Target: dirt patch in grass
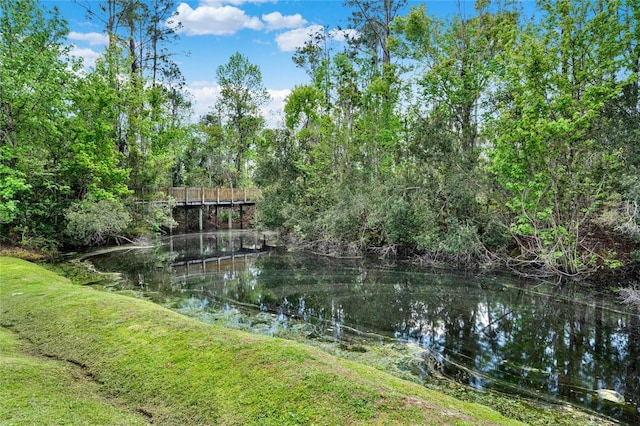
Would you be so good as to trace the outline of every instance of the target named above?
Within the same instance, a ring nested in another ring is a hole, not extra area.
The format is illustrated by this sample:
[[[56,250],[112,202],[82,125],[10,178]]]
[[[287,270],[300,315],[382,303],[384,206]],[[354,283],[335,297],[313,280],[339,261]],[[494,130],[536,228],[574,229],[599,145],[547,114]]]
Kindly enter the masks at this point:
[[[32,262],[41,262],[51,260],[52,256],[48,254],[41,251],[36,250],[14,245],[0,244],[0,256],[16,258],[26,260]]]

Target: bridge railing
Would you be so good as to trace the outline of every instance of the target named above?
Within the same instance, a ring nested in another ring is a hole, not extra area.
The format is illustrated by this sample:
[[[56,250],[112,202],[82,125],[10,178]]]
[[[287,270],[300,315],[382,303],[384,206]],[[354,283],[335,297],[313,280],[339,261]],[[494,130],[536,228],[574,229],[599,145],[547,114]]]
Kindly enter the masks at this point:
[[[261,198],[261,191],[257,188],[219,188],[197,187],[172,187],[168,188],[162,188],[157,191],[167,197],[172,197],[178,205],[223,204],[231,204],[254,203]]]

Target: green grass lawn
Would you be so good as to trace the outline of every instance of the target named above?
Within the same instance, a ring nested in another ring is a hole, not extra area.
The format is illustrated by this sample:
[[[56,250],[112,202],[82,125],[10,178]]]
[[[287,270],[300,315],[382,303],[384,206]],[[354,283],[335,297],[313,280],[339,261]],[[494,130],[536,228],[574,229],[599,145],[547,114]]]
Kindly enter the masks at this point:
[[[370,424],[518,424],[483,406],[460,401],[361,364],[338,358],[299,343],[255,335],[198,322],[148,302],[71,284],[68,280],[39,266],[14,258],[0,258],[0,323],[2,327],[0,361],[2,388],[0,392],[0,424],[137,424],[153,419],[155,425],[267,425],[308,424],[325,425]]]
[[[83,369],[72,364],[39,356],[26,344],[22,342],[9,330],[0,327],[0,424],[7,426],[12,425],[137,425],[149,424],[141,414],[117,405],[115,399],[107,399],[100,395],[99,386],[85,375]]]

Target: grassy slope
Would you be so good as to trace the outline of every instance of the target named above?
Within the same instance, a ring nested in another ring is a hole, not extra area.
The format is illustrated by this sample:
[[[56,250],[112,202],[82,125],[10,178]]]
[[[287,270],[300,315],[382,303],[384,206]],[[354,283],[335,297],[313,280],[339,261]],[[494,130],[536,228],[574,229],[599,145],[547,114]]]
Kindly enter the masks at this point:
[[[16,336],[8,330],[0,328],[0,424],[7,426],[12,425],[34,425],[38,424],[73,425],[91,424],[98,425],[143,425],[148,423],[141,413],[134,414],[106,399],[99,394],[98,386],[86,377],[80,368],[64,362],[43,358],[31,353],[29,346],[18,340]]]
[[[0,257],[0,326],[10,328],[21,338],[27,340],[44,355],[82,366],[85,373],[95,379],[101,394],[125,404],[131,412],[138,411],[152,417],[156,424],[261,424],[515,424],[481,405],[462,402],[363,365],[336,358],[318,350],[293,342],[248,334],[197,322],[151,303],[70,284],[67,280],[40,267],[21,260]],[[10,359],[19,348],[15,346],[10,352],[0,352],[1,375],[8,374],[12,383],[22,380],[17,373],[13,376]],[[68,368],[58,363],[44,373],[59,377],[62,384]],[[55,388],[43,391],[40,402],[59,397]],[[0,421],[19,423],[9,410]],[[89,393],[76,404],[91,404],[93,396]],[[127,413],[123,411],[120,423],[128,424]],[[8,395],[1,393],[0,406],[4,406]],[[100,424],[87,414],[86,423]],[[38,424],[49,418],[44,411]]]

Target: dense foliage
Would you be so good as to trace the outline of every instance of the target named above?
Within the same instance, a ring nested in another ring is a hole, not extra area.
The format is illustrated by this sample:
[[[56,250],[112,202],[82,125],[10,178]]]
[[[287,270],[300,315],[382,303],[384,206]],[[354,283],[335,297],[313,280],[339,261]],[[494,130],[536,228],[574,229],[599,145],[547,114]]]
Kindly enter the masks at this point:
[[[284,227],[317,247],[339,251],[364,251],[420,253],[427,262],[460,262],[466,265],[498,262],[533,275],[583,278],[596,272],[638,262],[638,167],[639,119],[638,84],[640,3],[633,1],[538,0],[535,9],[517,2],[477,1],[473,17],[455,16],[445,21],[429,14],[424,6],[415,7],[389,24],[388,52],[376,48],[375,33],[364,31],[347,50],[333,53],[327,40],[311,43],[297,53],[296,61],[310,72],[310,84],[293,89],[286,108],[287,129],[266,134],[256,178],[265,189],[264,222]],[[378,23],[376,2],[392,10],[400,1],[357,1],[356,19]]]
[[[104,242],[116,234],[124,234],[131,215],[137,213],[124,205],[133,191],[166,182],[171,165],[171,147],[179,142],[184,123],[179,114],[180,109],[176,104],[183,101],[171,67],[163,74],[158,51],[149,52],[139,47],[148,45],[147,40],[133,39],[138,33],[143,38],[157,39],[153,47],[159,50],[159,35],[148,30],[162,18],[156,11],[135,2],[137,9],[133,10],[122,2],[108,1],[107,33],[111,42],[92,70],[86,71],[69,54],[69,47],[63,44],[68,32],[66,24],[57,10],[46,12],[36,0],[1,0],[0,5],[0,85],[0,222],[2,238],[39,248],[54,249],[66,241],[83,244]],[[115,27],[113,16],[128,16],[125,27]],[[153,7],[160,8],[165,2],[154,2]],[[111,214],[97,220],[100,213]]]
[[[266,129],[259,110],[268,99],[259,68],[239,52],[215,72],[222,94],[210,112],[196,122],[189,117],[189,96],[168,47],[177,32],[161,24],[171,17],[171,1],[102,0],[88,14],[103,24],[110,43],[97,64],[88,71],[72,59],[64,43],[66,24],[56,11],[46,12],[36,0],[0,0],[0,238],[51,249],[67,242],[97,244],[125,235],[158,230],[167,220],[166,212],[143,210],[131,200],[142,191],[172,185],[233,186],[259,185],[265,194],[259,216],[265,226],[281,228],[313,248],[338,253],[420,254],[425,262],[497,263],[535,274],[582,278],[602,269],[638,265],[640,237],[640,108],[638,75],[640,70],[640,3],[635,0],[539,0],[532,2],[477,0],[474,13],[444,18],[429,13],[424,5],[408,7],[406,0],[348,0],[354,30],[346,45],[335,45],[321,33],[296,52],[292,60],[309,74],[308,83],[293,88],[286,102],[283,128]],[[111,215],[98,217],[106,204]]]

